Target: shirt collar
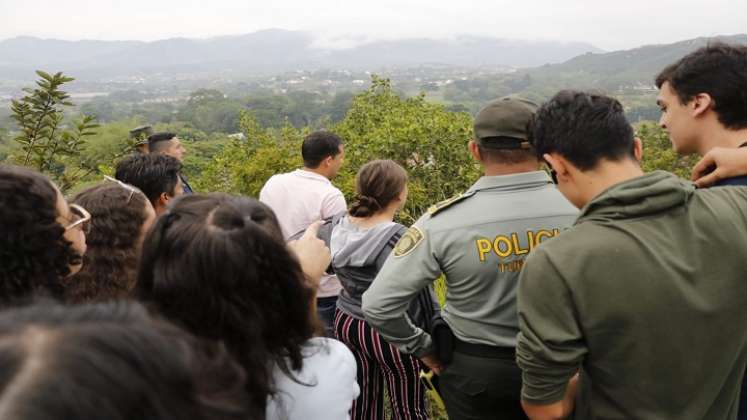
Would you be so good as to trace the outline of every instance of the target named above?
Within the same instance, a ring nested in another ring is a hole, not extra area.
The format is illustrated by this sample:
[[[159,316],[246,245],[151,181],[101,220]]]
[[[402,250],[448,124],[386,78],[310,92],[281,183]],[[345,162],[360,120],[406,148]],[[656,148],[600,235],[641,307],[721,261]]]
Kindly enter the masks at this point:
[[[548,184],[553,184],[550,176],[544,171],[534,171],[530,172],[524,172],[515,174],[495,176],[482,176],[467,192],[474,192],[489,189],[494,189],[517,190],[537,187]]]
[[[297,169],[292,173],[296,176],[298,176],[311,179],[323,181],[326,183],[331,184],[331,181],[327,178],[319,174],[309,171],[302,169]]]

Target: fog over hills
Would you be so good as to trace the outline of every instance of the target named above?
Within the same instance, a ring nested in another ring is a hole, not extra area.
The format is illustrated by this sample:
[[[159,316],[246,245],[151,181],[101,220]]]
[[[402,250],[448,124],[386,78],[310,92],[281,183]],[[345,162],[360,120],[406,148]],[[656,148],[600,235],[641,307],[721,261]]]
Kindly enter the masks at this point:
[[[345,49],[333,49],[314,46],[314,35],[306,32],[272,29],[243,35],[198,39],[176,38],[150,42],[134,41],[68,41],[22,37],[0,41],[0,78],[13,79],[33,77],[33,70],[43,69],[74,74],[80,78],[103,78],[157,72],[221,72],[230,71],[270,73],[301,69],[333,68],[338,69],[371,70],[388,67],[407,67],[428,64],[455,66],[529,67],[562,62],[578,55],[602,51],[588,43],[576,42],[528,41],[469,36],[460,36],[450,39],[411,39],[372,42]]]

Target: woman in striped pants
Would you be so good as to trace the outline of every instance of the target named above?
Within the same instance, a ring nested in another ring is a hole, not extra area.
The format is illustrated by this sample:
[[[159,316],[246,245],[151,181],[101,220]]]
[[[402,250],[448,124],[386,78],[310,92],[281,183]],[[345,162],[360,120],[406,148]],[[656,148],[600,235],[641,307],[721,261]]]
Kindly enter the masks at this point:
[[[358,382],[362,392],[353,405],[352,420],[384,420],[384,385],[388,392],[393,419],[428,419],[425,404],[425,390],[419,379],[419,373],[422,367],[421,362],[414,356],[402,353],[387,342],[365,321],[361,307],[361,299],[395,245],[406,229],[403,225],[393,222],[394,215],[404,205],[407,195],[407,173],[401,166],[390,160],[377,160],[364,165],[359,171],[356,178],[357,199],[353,202],[348,213],[339,219],[331,231],[330,248],[333,256],[332,266],[344,288],[338,300],[335,323],[335,332],[338,339],[348,345],[356,359],[358,370]],[[425,318],[424,311],[418,311],[420,318]]]

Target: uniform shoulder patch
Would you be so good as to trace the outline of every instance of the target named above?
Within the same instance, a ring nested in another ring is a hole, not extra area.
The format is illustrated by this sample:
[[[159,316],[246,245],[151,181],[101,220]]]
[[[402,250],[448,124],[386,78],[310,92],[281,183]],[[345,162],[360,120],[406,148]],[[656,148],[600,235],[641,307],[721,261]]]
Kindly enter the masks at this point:
[[[417,226],[411,226],[403,235],[396,244],[393,251],[395,257],[402,257],[407,255],[413,251],[424,239],[424,234]]]
[[[427,211],[431,217],[435,215],[439,212],[449,207],[458,202],[470,197],[475,193],[472,192],[468,192],[456,195],[450,198],[437,203],[429,207]]]

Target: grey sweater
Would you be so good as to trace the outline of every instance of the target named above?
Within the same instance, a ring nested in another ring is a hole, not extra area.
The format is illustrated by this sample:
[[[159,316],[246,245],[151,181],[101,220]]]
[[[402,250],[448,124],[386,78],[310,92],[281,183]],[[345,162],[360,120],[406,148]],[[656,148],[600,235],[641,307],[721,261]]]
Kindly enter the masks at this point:
[[[332,255],[332,265],[343,287],[339,297],[337,306],[344,312],[358,319],[364,319],[361,304],[362,295],[368,288],[399,238],[406,229],[403,225],[393,222],[380,224],[368,229],[362,229],[351,223],[348,217],[344,216],[331,232],[330,248]]]

